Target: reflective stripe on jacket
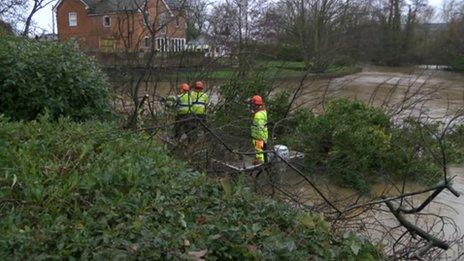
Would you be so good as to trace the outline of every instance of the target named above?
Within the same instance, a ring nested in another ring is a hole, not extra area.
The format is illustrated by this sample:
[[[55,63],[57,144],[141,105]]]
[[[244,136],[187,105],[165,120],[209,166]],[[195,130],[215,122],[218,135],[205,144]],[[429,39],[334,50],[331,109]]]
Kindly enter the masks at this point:
[[[179,95],[178,94],[176,107],[177,109],[177,114],[180,115],[186,115],[190,113],[191,109],[191,105],[190,94],[188,93],[183,93]]]
[[[266,110],[260,110],[253,115],[253,122],[251,128],[251,135],[252,139],[258,140],[262,140],[266,142],[268,138],[267,119],[267,114]]]
[[[199,91],[193,91],[191,96],[192,102],[192,112],[197,115],[204,115],[206,112],[206,108],[208,104],[209,100],[209,98],[207,94],[203,92]]]

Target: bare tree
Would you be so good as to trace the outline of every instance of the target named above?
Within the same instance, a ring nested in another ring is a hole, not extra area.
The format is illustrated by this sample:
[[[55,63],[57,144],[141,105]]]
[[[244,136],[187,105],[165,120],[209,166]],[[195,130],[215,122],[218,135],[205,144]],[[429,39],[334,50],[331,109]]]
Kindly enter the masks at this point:
[[[30,32],[30,30],[34,15],[40,10],[46,7],[52,3],[56,1],[57,0],[30,0],[32,1],[31,8],[28,14],[25,18],[24,27],[22,34],[25,38]]]
[[[6,0],[0,2],[0,19],[7,23],[11,24],[14,29],[18,28],[20,22],[24,21],[24,15],[27,9],[29,4],[27,0]]]

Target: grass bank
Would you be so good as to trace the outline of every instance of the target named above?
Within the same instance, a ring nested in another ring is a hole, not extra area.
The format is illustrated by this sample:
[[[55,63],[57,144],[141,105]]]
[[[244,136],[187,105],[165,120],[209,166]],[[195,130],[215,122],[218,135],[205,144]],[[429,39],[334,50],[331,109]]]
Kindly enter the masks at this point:
[[[260,61],[251,69],[261,74],[268,79],[272,80],[299,79],[306,76],[309,79],[318,79],[339,77],[360,72],[363,68],[356,66],[331,66],[325,73],[311,73],[306,70],[303,62],[279,61]],[[181,79],[194,79],[199,77],[214,80],[224,80],[234,78],[239,68],[229,68],[227,69],[205,71],[198,71],[182,72],[175,75]]]
[[[277,61],[259,61],[249,70],[258,73],[270,80],[283,80],[300,79],[304,77],[308,79],[318,79],[333,78],[361,72],[363,68],[356,66],[330,66],[327,71],[323,73],[311,73],[306,70],[303,62]],[[154,69],[153,76],[159,81],[170,81],[174,80],[183,81],[189,81],[201,78],[207,80],[216,80],[221,81],[235,78],[239,70],[236,66],[223,66],[216,68],[190,68]],[[143,68],[137,68],[129,69],[108,67],[105,70],[109,75],[112,80],[119,78],[121,74],[138,74],[142,75]]]

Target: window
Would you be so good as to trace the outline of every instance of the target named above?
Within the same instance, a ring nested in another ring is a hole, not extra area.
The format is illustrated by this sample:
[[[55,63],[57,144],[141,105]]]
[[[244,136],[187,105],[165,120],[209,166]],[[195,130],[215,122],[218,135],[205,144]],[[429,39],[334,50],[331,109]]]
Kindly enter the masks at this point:
[[[176,17],[175,21],[177,29],[178,28],[180,27],[180,21],[179,17]]]
[[[151,45],[151,40],[149,36],[145,36],[144,41],[144,46],[145,48],[149,48]]]
[[[111,25],[111,20],[109,16],[103,16],[103,26],[106,27],[110,27]]]
[[[149,13],[145,11],[143,14],[143,20],[142,22],[144,27],[150,27],[151,23],[150,25],[149,17]]]
[[[77,13],[75,12],[69,12],[68,15],[68,23],[70,27],[74,27],[77,26]]]
[[[159,18],[160,22],[160,33],[162,34],[166,34],[167,28],[167,18],[165,13],[161,13]]]
[[[167,50],[167,39],[161,39],[161,50],[162,52],[166,52]]]

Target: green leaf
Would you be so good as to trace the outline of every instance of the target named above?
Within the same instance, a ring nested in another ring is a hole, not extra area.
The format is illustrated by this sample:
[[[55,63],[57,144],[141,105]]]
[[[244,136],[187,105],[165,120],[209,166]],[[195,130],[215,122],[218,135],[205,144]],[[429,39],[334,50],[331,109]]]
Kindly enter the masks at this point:
[[[300,223],[305,226],[309,228],[314,228],[315,225],[313,216],[308,213],[305,213],[301,215],[300,214],[299,219]]]
[[[232,185],[230,181],[227,177],[223,178],[222,178],[220,182],[221,182],[222,187],[225,193],[225,196],[228,198],[230,198],[232,194]]]
[[[252,230],[255,234],[256,233],[260,230],[261,230],[261,225],[258,223],[254,223],[252,226]]]
[[[359,252],[359,251],[361,248],[356,242],[352,242],[351,246],[350,247],[353,253],[357,256]]]

